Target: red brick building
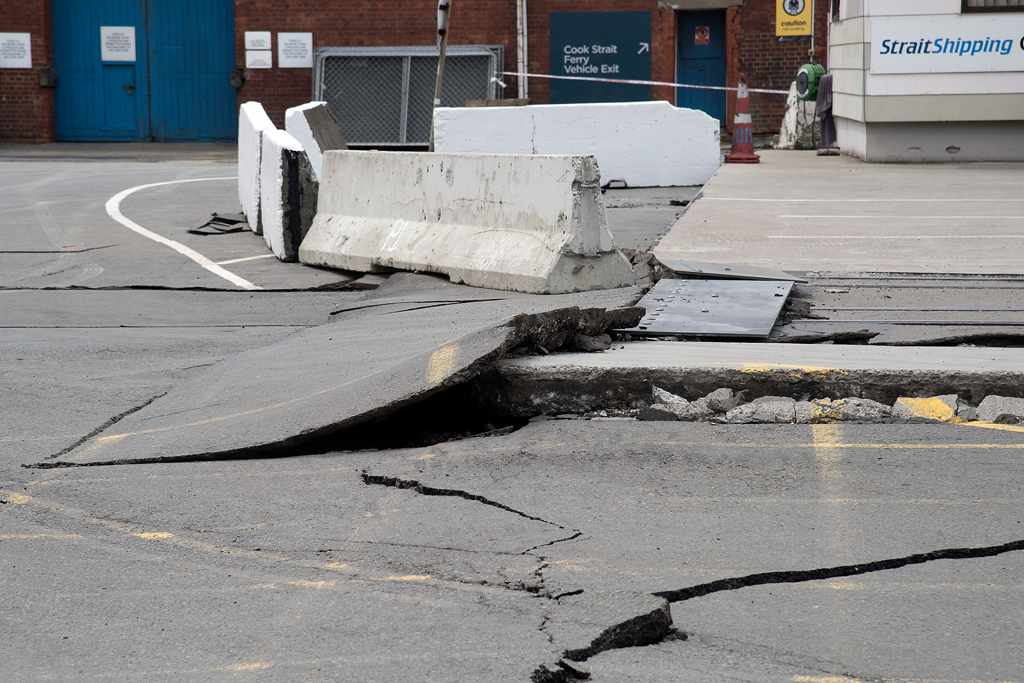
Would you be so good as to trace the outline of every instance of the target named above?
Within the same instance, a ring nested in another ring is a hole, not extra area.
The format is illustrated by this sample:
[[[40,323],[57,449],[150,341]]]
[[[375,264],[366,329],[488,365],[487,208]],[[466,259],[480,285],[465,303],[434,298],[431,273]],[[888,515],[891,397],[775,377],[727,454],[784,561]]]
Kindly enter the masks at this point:
[[[311,0],[0,0],[0,48],[4,36],[23,37],[31,46],[31,68],[0,68],[0,140],[32,142],[93,139],[231,139],[231,126],[210,121],[216,115],[229,122],[239,102],[259,100],[277,125],[283,125],[284,109],[312,99],[313,68],[280,68],[277,41],[280,33],[311,33],[313,50],[330,47],[376,48],[436,45],[436,0],[348,0],[341,2]],[[694,74],[734,87],[739,73],[745,73],[750,87],[787,90],[800,65],[808,61],[810,42],[780,42],[776,35],[776,0],[529,0],[526,4],[526,72],[533,74],[551,74],[552,16],[561,13],[645,12],[650,16],[649,49],[649,80],[686,84]],[[450,28],[450,45],[501,46],[503,72],[517,72],[518,0],[454,0]],[[785,96],[752,94],[755,130],[764,133],[777,131],[784,112]],[[246,32],[270,32],[271,68],[246,68]],[[685,48],[707,35],[704,24],[712,25],[710,43],[721,43],[711,66],[686,67]],[[100,56],[100,26],[120,29],[132,44],[131,58]],[[828,1],[817,0],[815,61],[825,61]],[[527,82],[530,103],[548,103],[556,83],[533,77]],[[684,105],[672,87],[650,87],[650,97]],[[504,97],[516,97],[519,85],[515,76],[504,76]],[[191,67],[180,63],[181,52],[218,66]],[[724,124],[732,127],[732,96],[725,98]],[[92,60],[98,65],[88,75],[79,64]],[[80,84],[90,77],[94,93]],[[198,113],[196,122],[188,118],[190,108]]]

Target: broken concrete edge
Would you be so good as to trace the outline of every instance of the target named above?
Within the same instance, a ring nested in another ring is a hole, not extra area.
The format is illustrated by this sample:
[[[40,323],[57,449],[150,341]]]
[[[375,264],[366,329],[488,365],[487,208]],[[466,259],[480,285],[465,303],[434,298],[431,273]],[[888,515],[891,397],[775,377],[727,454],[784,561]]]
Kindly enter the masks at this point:
[[[159,456],[148,458],[124,458],[84,463],[47,459],[24,467],[38,469],[116,465],[285,457],[292,455],[305,444],[334,434],[345,429],[380,419],[442,391],[471,381],[486,371],[513,349],[526,345],[557,349],[580,334],[595,337],[618,325],[638,321],[643,314],[643,309],[632,307],[609,309],[571,307],[536,313],[519,313],[505,320],[469,333],[445,345],[467,345],[474,336],[504,331],[504,339],[490,352],[478,357],[461,369],[448,375],[435,384],[402,399],[321,428],[307,430],[283,439],[244,448],[174,456]],[[439,349],[431,349],[406,360],[399,367],[428,361]],[[100,437],[107,429],[100,429],[79,443],[77,447]],[[117,422],[107,421],[108,428]]]
[[[653,405],[652,387],[658,387],[694,403],[723,386],[744,395],[744,403],[763,397],[777,397],[803,401],[840,397],[869,400],[891,407],[903,398],[955,395],[971,405],[980,405],[987,396],[1024,398],[1024,372],[916,371],[823,369],[811,371],[785,368],[625,368],[621,367],[603,368],[566,366],[534,368],[509,358],[474,380],[473,392],[492,412],[513,417],[591,413],[603,410],[635,410]],[[986,421],[980,414],[977,418],[961,417],[965,422]],[[1000,414],[992,414],[991,421],[998,419]]]

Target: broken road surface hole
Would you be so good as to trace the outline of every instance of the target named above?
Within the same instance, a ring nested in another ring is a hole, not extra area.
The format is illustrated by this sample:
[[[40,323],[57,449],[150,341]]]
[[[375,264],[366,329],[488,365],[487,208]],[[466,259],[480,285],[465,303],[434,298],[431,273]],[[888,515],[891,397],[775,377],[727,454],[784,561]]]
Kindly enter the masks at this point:
[[[515,431],[528,424],[528,419],[500,416],[482,407],[471,397],[469,385],[459,385],[435,394],[421,401],[393,412],[379,419],[336,431],[299,445],[300,454],[319,454],[347,450],[378,450],[425,447],[440,443],[474,437],[501,436]]]

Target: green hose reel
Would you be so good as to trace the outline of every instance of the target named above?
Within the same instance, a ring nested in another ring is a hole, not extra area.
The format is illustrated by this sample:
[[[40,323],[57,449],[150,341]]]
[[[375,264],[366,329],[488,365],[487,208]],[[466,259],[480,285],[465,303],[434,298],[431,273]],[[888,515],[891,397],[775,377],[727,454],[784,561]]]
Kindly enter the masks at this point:
[[[825,74],[825,68],[819,64],[810,63],[804,65],[799,69],[796,80],[798,98],[803,101],[811,101],[816,99],[819,80],[821,76]]]

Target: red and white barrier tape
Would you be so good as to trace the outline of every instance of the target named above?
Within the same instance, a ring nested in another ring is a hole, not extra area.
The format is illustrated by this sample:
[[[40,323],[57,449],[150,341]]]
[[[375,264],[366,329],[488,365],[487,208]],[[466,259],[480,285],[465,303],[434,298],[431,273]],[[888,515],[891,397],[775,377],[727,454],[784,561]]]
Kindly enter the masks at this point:
[[[677,88],[728,91],[735,91],[739,88],[714,86],[705,86],[665,82],[642,80],[616,79],[593,77],[565,76],[534,74],[513,72],[498,72],[499,75],[562,80],[585,81],[640,85],[663,86]],[[789,91],[752,88],[748,88],[748,92],[755,93],[789,95]]]

